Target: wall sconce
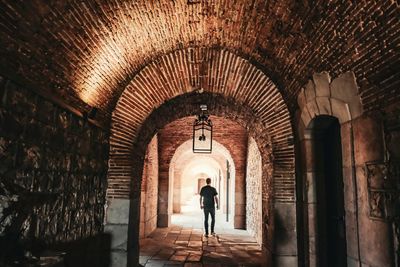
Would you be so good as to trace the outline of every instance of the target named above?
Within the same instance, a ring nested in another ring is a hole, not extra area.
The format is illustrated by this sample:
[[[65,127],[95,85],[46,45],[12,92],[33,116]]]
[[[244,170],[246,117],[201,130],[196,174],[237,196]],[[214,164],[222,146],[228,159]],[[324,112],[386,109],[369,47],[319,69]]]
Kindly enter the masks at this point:
[[[197,117],[193,125],[193,153],[212,153],[212,132],[213,126],[208,114],[207,113],[207,105],[200,105],[201,113]]]

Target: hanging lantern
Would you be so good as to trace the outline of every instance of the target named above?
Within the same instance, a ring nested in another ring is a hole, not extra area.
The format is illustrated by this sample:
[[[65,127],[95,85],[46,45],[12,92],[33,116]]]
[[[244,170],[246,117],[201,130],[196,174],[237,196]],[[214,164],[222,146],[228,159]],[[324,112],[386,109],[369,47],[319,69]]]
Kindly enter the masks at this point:
[[[212,130],[213,126],[208,114],[207,113],[207,105],[200,105],[201,112],[194,121],[193,128],[193,153],[212,153]]]

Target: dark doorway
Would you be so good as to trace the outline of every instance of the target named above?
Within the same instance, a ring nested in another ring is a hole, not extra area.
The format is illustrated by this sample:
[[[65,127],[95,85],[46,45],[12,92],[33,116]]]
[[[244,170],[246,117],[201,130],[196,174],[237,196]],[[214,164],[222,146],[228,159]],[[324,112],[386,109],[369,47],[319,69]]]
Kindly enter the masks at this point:
[[[319,116],[312,121],[313,145],[317,192],[317,241],[319,266],[340,267],[347,266],[345,224],[344,217],[345,213],[344,206],[344,198],[342,168],[342,158],[341,143],[340,124],[336,118],[328,116]]]

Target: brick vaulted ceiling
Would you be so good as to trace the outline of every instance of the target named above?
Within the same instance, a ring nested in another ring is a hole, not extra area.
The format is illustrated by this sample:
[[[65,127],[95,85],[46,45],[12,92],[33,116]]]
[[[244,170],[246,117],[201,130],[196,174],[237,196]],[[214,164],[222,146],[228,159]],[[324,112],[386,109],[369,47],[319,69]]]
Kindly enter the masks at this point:
[[[239,56],[268,76],[278,88],[291,112],[296,108],[296,95],[313,72],[327,70],[334,76],[349,69],[355,72],[360,88],[364,109],[368,110],[399,101],[400,37],[400,8],[398,3],[392,0],[382,1],[322,1],[210,0],[164,0],[156,1],[96,0],[78,1],[56,0],[46,1],[0,0],[0,73],[82,111],[88,108],[87,104],[100,108],[98,119],[107,122],[121,94],[141,70],[151,63],[156,64],[162,56],[189,50],[193,47],[201,47]],[[198,76],[209,73],[192,72],[188,78],[190,82],[184,90],[188,91],[196,89]],[[145,98],[149,95],[161,98],[170,94],[161,91],[145,92],[139,98]],[[222,63],[212,70],[224,76]],[[242,65],[238,64],[232,66],[234,72]],[[261,94],[254,91],[254,96]],[[201,85],[207,87],[207,82]]]

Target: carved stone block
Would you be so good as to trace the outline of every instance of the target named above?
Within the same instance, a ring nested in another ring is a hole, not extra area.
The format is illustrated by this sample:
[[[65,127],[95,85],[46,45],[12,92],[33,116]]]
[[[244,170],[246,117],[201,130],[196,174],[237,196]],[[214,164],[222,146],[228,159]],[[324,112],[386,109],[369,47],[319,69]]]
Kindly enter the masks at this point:
[[[367,178],[368,191],[369,213],[370,218],[374,219],[385,220],[390,219],[395,216],[395,208],[397,200],[399,196],[398,191],[396,187],[396,181],[398,178],[398,174],[393,173],[393,169],[388,162],[367,162],[365,166],[365,170]]]

